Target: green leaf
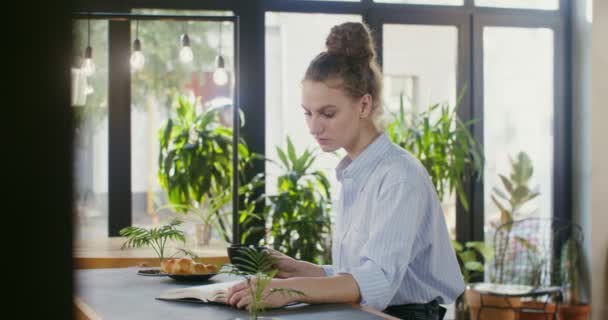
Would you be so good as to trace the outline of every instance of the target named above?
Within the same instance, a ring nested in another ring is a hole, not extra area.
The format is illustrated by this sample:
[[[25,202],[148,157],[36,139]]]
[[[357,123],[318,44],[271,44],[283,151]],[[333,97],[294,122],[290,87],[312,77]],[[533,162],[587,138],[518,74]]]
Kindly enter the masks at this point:
[[[288,160],[287,161],[287,157],[285,154],[282,149],[280,149],[277,145],[276,150],[278,155],[284,167],[284,170],[288,170],[287,171],[291,170],[291,167]]]
[[[288,153],[289,159],[294,165],[297,160],[297,158],[294,146],[289,136],[287,136],[288,148]]]
[[[452,246],[455,250],[457,252],[459,252],[463,250],[463,246],[459,242],[455,240],[451,240]]]
[[[494,257],[494,251],[492,247],[484,242],[481,242],[473,241],[471,242],[467,242],[466,245],[467,248],[472,248],[474,249],[481,254],[485,261],[489,261],[493,259]]]
[[[536,254],[540,254],[538,247],[531,243],[529,240],[519,236],[515,236],[515,240],[527,249],[527,250],[531,251]]]
[[[495,187],[492,188],[492,189],[494,193],[503,199],[509,201],[509,197],[503,192],[499,189]]]
[[[509,179],[504,176],[499,174],[499,176],[505,188],[509,193],[513,193],[513,186],[509,180]]]
[[[477,261],[469,261],[464,264],[466,269],[472,271],[474,271],[483,272],[484,270],[483,264]]]

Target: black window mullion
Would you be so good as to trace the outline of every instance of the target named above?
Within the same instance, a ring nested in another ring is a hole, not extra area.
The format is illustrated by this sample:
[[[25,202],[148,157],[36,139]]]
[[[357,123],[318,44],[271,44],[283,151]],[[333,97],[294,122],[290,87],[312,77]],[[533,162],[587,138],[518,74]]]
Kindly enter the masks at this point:
[[[470,118],[478,120],[472,125],[472,133],[475,140],[480,146],[484,146],[484,124],[483,120],[484,116],[483,99],[483,39],[482,26],[477,16],[472,14],[471,19],[471,28],[470,32],[471,36],[471,72],[472,76],[471,95],[472,99],[471,110],[472,114]],[[471,205],[469,218],[465,218],[464,229],[464,240],[477,241],[484,241],[484,192],[485,188],[483,178],[471,185],[469,190],[470,207]]]
[[[240,102],[238,107],[243,111],[245,122],[244,126],[240,128],[240,134],[246,142],[250,152],[256,153],[265,156],[265,128],[266,124],[265,119],[265,13],[258,0],[245,2],[234,8],[235,15],[239,16],[239,40],[238,49],[242,55],[239,71],[239,92]],[[264,237],[265,220],[251,220],[239,226],[239,221],[235,219],[233,229],[245,231],[250,230],[258,230],[254,232],[250,231],[244,240],[248,244],[255,244]],[[265,160],[256,160],[252,167],[245,168],[245,178],[249,179],[260,173],[265,173]],[[252,198],[256,198],[265,192],[265,187],[260,187]],[[264,203],[259,203],[256,212],[263,210]],[[240,235],[232,240],[236,243],[242,243]],[[238,203],[243,203],[241,198]]]
[[[131,90],[131,81],[129,60],[130,46],[130,21],[109,21],[109,98],[108,163],[109,167],[108,188],[108,233],[110,237],[119,236],[120,229],[130,226],[132,221],[131,210],[131,117],[130,112]]]
[[[571,83],[570,85],[571,73],[570,55],[571,46],[566,45],[570,40],[570,28],[568,22],[558,24],[554,31],[554,64],[553,97],[554,101],[553,140],[554,145],[553,164],[553,217],[565,221],[571,221],[572,197],[572,151],[572,131],[571,122],[572,116]]]
[[[473,50],[474,36],[472,30],[473,21],[472,15],[468,14],[459,26],[458,33],[458,66],[457,93],[462,95],[457,112],[460,119],[464,121],[468,121],[472,119],[476,119],[478,124],[481,120],[475,117],[474,103],[475,91],[474,85]],[[482,240],[478,237],[484,233],[479,231],[479,220],[483,226],[483,207],[479,204],[483,205],[483,185],[473,175],[472,169],[471,166],[465,170],[469,178],[463,185],[469,206],[467,211],[460,201],[457,201],[456,214],[456,240],[463,242],[475,240]],[[475,127],[471,127],[470,132],[475,137]],[[475,191],[482,190],[481,194]],[[476,139],[481,147],[481,142]]]

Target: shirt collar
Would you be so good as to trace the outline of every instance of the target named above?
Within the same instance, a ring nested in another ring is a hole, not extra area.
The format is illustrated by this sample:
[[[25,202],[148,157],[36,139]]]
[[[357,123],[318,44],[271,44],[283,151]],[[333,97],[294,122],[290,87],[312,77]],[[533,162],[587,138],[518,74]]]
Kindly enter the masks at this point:
[[[357,179],[370,170],[371,166],[380,159],[386,152],[392,143],[391,142],[386,133],[382,133],[373,141],[352,161],[348,155],[341,160],[336,168],[336,173],[337,179],[341,182],[345,179]]]

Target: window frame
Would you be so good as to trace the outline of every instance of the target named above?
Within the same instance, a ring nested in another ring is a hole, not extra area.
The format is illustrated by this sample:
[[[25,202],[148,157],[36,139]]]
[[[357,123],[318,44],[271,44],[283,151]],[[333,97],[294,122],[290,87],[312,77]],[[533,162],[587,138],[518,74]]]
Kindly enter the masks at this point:
[[[465,84],[469,84],[458,115],[465,121],[474,118],[483,119],[483,55],[482,30],[483,26],[542,27],[552,29],[555,35],[554,82],[553,217],[570,220],[572,206],[571,185],[572,159],[571,153],[572,129],[569,123],[572,113],[570,69],[572,57],[570,46],[571,40],[571,5],[568,0],[560,0],[559,10],[549,10],[476,7],[473,0],[465,0],[463,6],[376,3],[371,0],[362,0],[358,2],[335,2],[299,0],[208,0],[203,3],[195,0],[156,0],[152,1],[136,0],[127,2],[116,0],[105,1],[93,0],[82,0],[78,9],[83,12],[129,12],[134,9],[231,10],[240,20],[239,27],[236,31],[240,36],[238,46],[241,53],[246,53],[247,63],[241,65],[237,77],[243,85],[240,89],[241,105],[247,121],[240,133],[247,141],[251,151],[265,155],[265,95],[258,92],[265,92],[265,12],[359,14],[370,27],[375,36],[381,65],[382,53],[382,23],[430,24],[458,25],[458,68],[457,85],[459,91]],[[119,228],[130,225],[131,213],[130,167],[125,169],[124,163],[130,163],[130,139],[121,138],[129,135],[130,115],[117,105],[118,101],[110,100],[110,159],[109,186],[115,196],[109,198],[109,220],[118,222],[109,224],[109,236],[117,236]],[[457,217],[457,241],[484,240],[484,190],[483,179],[477,181],[473,179],[465,188],[471,208],[467,214],[458,202]],[[129,46],[128,31],[124,26],[117,25],[110,31],[110,44],[114,46]],[[476,140],[483,145],[483,122],[479,121],[472,126],[471,131]],[[259,161],[247,173],[248,177],[265,171],[265,162]],[[120,68],[114,63],[110,68]]]

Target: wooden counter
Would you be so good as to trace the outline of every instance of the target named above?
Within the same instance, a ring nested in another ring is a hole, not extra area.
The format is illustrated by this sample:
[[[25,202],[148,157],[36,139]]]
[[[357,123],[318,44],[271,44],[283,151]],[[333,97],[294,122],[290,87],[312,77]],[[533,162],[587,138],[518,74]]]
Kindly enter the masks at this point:
[[[126,237],[114,237],[112,238],[98,239],[82,241],[83,240],[75,241],[73,247],[74,269],[81,269],[117,268],[134,266],[147,267],[159,266],[160,263],[155,252],[152,248],[131,248],[123,250],[121,248],[122,244],[126,241]],[[228,260],[226,248],[227,244],[217,241],[212,241],[208,247],[185,246],[181,243],[168,243],[165,249],[167,257],[176,252],[175,248],[184,248],[192,251],[200,257],[200,262],[220,265],[228,262]]]

